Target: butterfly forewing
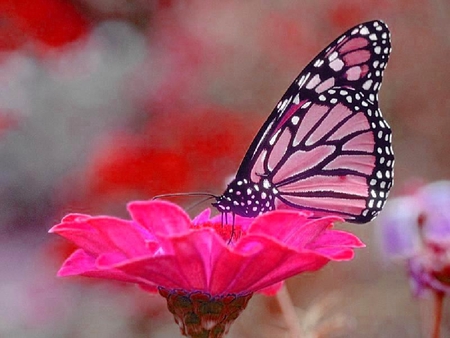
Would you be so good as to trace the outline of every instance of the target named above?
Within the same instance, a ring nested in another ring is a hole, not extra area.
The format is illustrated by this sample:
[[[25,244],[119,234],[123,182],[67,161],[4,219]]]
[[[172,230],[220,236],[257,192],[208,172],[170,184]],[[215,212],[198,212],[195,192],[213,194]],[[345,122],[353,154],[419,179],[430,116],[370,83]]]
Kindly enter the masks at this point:
[[[372,219],[382,208],[392,184],[394,159],[391,144],[391,132],[378,107],[378,95],[384,70],[391,50],[390,34],[386,25],[380,21],[372,21],[354,27],[335,40],[308,64],[287,90],[257,135],[245,156],[236,176],[216,205],[222,211],[230,211],[246,216],[251,216],[275,208],[293,208],[311,210],[317,216],[333,214],[354,222],[366,222]]]

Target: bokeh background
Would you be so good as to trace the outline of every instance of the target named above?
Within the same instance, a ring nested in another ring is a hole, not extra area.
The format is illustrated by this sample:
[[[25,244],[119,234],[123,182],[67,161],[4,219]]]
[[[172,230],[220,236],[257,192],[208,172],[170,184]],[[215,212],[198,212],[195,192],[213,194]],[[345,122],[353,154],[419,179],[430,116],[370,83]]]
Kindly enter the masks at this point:
[[[312,0],[228,1],[170,0],[0,0],[0,337],[74,337],[177,337],[178,330],[161,297],[149,295],[132,286],[80,278],[59,279],[55,277],[58,267],[73,248],[63,240],[47,234],[47,230],[69,212],[126,216],[125,202],[168,192],[208,191],[219,194],[233,175],[254,135],[290,83],[309,60],[333,39],[355,24],[374,19],[384,19],[392,31],[393,53],[385,75],[380,105],[393,130],[396,159],[394,195],[408,192],[417,182],[450,178],[450,4],[445,0],[316,1]],[[430,301],[412,298],[403,262],[389,262],[379,247],[376,223],[363,226],[342,226],[362,237],[369,247],[358,251],[354,262],[332,263],[319,273],[297,276],[287,282],[307,337],[423,337],[432,312]],[[231,329],[230,337],[284,337],[284,325],[277,303],[271,298],[256,296]],[[446,302],[443,337],[450,336],[450,303]],[[181,199],[178,203],[188,206],[196,201]]]

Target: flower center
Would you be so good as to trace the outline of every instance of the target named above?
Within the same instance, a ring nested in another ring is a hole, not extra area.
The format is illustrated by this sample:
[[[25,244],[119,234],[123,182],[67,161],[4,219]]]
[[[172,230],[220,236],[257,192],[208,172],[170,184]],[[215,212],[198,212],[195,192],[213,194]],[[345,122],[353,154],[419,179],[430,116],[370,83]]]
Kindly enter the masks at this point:
[[[215,230],[223,239],[223,240],[227,242],[235,242],[239,240],[240,238],[246,234],[239,224],[223,224],[215,222],[206,222],[202,224],[201,223],[200,227],[207,228],[211,228]]]

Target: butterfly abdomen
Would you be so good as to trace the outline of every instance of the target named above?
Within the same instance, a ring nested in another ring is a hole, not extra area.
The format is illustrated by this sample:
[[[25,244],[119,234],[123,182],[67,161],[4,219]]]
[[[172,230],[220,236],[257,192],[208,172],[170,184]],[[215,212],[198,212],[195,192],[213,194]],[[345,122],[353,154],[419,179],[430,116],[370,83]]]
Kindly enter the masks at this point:
[[[236,178],[228,186],[223,195],[217,198],[217,202],[212,205],[222,212],[231,212],[244,217],[255,217],[260,214],[275,209],[275,198],[278,193],[277,189],[266,179],[262,179],[259,183],[255,183],[247,179],[241,179]]]

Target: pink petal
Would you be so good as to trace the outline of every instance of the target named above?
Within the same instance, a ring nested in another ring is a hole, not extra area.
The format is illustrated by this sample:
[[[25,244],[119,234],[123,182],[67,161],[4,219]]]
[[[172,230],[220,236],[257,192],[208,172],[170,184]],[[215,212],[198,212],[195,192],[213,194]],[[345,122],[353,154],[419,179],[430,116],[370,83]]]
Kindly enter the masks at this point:
[[[333,222],[342,220],[336,217],[326,217],[318,219],[308,219],[306,214],[301,212],[286,210],[279,210],[273,212],[264,214],[256,219],[249,229],[249,234],[256,234],[278,239],[278,240],[286,245],[297,248],[303,247],[313,240],[327,228],[331,226]]]
[[[66,276],[81,275],[88,271],[92,271],[96,270],[95,263],[95,256],[89,255],[82,249],[78,249],[70,255],[66,260],[56,275],[61,277]]]
[[[239,271],[235,273],[233,281],[226,274],[225,267],[222,276],[215,274],[215,277],[223,283],[229,280],[229,288],[240,290],[247,290],[256,291],[274,284],[294,275],[302,272],[316,270],[327,263],[329,259],[318,254],[309,251],[303,252],[296,251],[263,237],[249,236],[245,236],[238,244],[235,251],[239,251],[242,247],[246,247],[251,242],[253,247],[257,241],[262,249],[247,256],[241,256],[241,261],[239,264]]]
[[[189,216],[185,213],[183,209],[174,204],[164,201],[157,200],[155,201],[142,201],[132,202],[128,204],[128,209],[133,219],[149,231],[157,236],[167,236],[181,234],[189,230],[191,223]]]
[[[106,216],[92,217],[84,215],[69,215],[64,218],[63,222],[53,227],[49,232],[56,233],[66,238],[85,250],[92,253],[99,253],[107,251],[120,251],[131,257],[148,253],[148,249],[145,243],[142,233],[136,229],[132,222]]]
[[[318,236],[316,238],[313,242],[308,243],[305,248],[314,250],[321,247],[327,247],[332,246],[354,248],[360,248],[365,247],[365,244],[356,236],[350,233],[344,231],[336,230],[326,230]]]
[[[204,210],[192,220],[192,225],[195,226],[202,225],[200,224],[207,223],[210,219],[211,213],[211,209],[209,208],[208,208]]]
[[[117,269],[113,269],[99,270],[96,265],[96,259],[79,248],[64,262],[57,275],[61,277],[79,275],[89,277],[117,280],[118,281],[136,283],[143,285],[152,290],[152,285],[147,282],[149,281],[143,281],[130,275],[128,275]]]
[[[56,233],[61,236],[71,241],[76,245],[84,249],[89,252],[94,253],[98,253],[110,250],[111,248],[111,244],[104,240],[104,238],[90,225],[83,220],[91,218],[87,216],[83,219],[79,221],[75,218],[73,218],[66,216],[62,221],[69,219],[74,221],[69,221],[58,224],[53,227],[49,230],[49,233]]]
[[[142,278],[156,284],[170,289],[179,288],[186,290],[200,290],[209,291],[208,285],[214,264],[215,256],[223,254],[227,249],[222,238],[218,236],[216,232],[209,228],[204,228],[169,240],[173,249],[170,255],[163,254],[125,263],[116,267],[128,274]]]

